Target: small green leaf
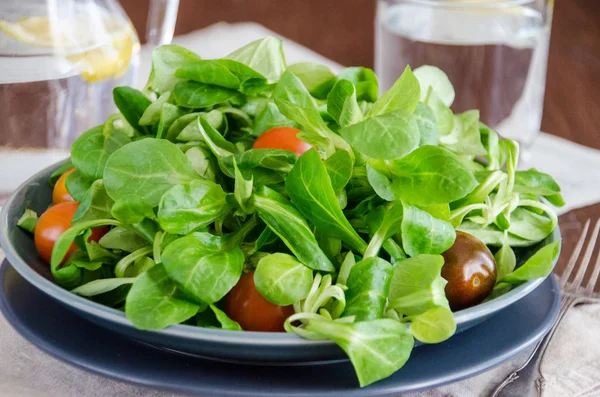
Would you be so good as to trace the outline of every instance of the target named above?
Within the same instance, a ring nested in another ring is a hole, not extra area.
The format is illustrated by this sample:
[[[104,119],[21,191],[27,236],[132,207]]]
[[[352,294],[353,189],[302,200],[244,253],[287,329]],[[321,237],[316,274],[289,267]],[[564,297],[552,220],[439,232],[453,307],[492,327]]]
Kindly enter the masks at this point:
[[[514,252],[508,243],[506,242],[496,253],[494,256],[497,267],[497,279],[499,280],[510,273],[515,269],[516,263],[516,257]]]
[[[479,110],[471,110],[454,116],[453,128],[450,134],[439,137],[439,143],[456,153],[474,156],[477,155],[485,156],[487,152],[482,143],[479,125]]]
[[[160,329],[183,322],[196,314],[201,306],[181,299],[175,284],[169,277],[163,265],[156,265],[136,278],[127,296],[125,307],[126,315],[136,328],[146,330]]]
[[[113,129],[108,137],[104,135],[102,126],[98,126],[87,131],[78,138],[71,146],[71,159],[77,170],[80,174],[88,180],[90,184],[95,180],[103,178],[103,171],[109,157],[117,150],[132,141],[125,133],[119,130]],[[72,173],[66,179],[72,179],[77,178]]]
[[[366,244],[353,228],[345,217],[339,205],[326,169],[316,150],[310,149],[299,158],[290,172],[286,180],[286,188],[289,195],[296,208],[318,228],[324,233],[344,241],[357,251],[362,253],[366,248]]]
[[[180,135],[181,135],[184,129],[197,120],[198,116],[207,114],[203,112],[193,112],[191,113],[184,114],[174,121],[169,127],[166,134],[167,135],[162,136],[169,141],[184,140],[186,139],[180,139]]]
[[[205,117],[199,117],[196,123],[197,123],[198,129],[204,141],[211,151],[217,158],[229,156],[236,152],[235,146],[224,138],[212,125]]]
[[[170,126],[179,118],[183,115],[187,113],[187,111],[169,103],[164,103],[161,108],[161,116],[157,128],[156,138],[162,139],[167,137]]]
[[[549,196],[557,194],[561,192],[560,186],[556,182],[550,175],[541,172],[533,168],[526,171],[516,171],[515,176],[515,182],[514,191],[521,193],[528,193],[540,196]]]
[[[178,45],[171,44],[169,45],[163,45],[152,50],[152,71],[146,89],[156,90],[161,93],[171,90],[180,79],[175,76],[175,71],[181,66],[199,61],[201,57],[194,53]]]
[[[456,323],[452,311],[447,308],[438,306],[430,309],[423,313],[409,318],[411,322],[409,329],[414,337],[421,342],[433,344],[443,342],[452,336],[456,330]]]
[[[342,79],[335,84],[327,96],[327,110],[340,127],[344,127],[361,122],[363,119],[363,115],[356,98],[356,91],[354,85],[348,80]]]
[[[438,137],[441,139],[442,137],[447,136],[451,134],[454,128],[454,124],[455,120],[454,115],[450,108],[443,103],[436,95],[433,91],[430,91],[426,99],[424,99],[424,103],[429,106],[435,115],[437,122]]]
[[[448,249],[453,245],[456,235],[455,231],[450,223],[432,216],[431,214],[419,208],[407,204],[403,204],[404,212],[402,220],[401,233],[402,245],[407,254],[412,257],[421,254],[440,254]]]
[[[263,75],[247,65],[237,61],[229,59],[219,59],[215,61],[221,65],[225,66],[229,71],[237,77],[240,82],[238,90],[243,93],[250,96],[259,95],[270,87],[269,83]]]
[[[272,303],[283,306],[290,305],[305,299],[308,295],[313,282],[313,271],[300,262],[293,256],[281,253],[274,253],[264,257],[259,261],[254,274],[254,281],[257,289],[260,294]]]
[[[271,129],[276,127],[287,126],[296,128],[300,127],[297,123],[284,116],[272,99],[264,99],[256,110],[256,113],[254,119],[253,135],[258,136]]]
[[[198,60],[198,61],[180,66],[175,72],[176,77],[183,79],[195,81],[201,83],[219,86],[235,90],[239,88],[241,82],[227,67],[215,60]]]
[[[182,107],[195,109],[213,106],[227,101],[238,95],[238,91],[214,85],[200,83],[193,81],[180,81],[173,87],[173,97],[176,103]]]
[[[124,86],[122,87],[117,87],[113,89],[113,98],[116,106],[130,125],[136,130],[144,134],[151,134],[151,129],[146,126],[141,126],[139,122],[147,108],[153,103],[141,92],[133,88]]]
[[[420,92],[421,94],[421,100],[425,99],[430,89],[433,89],[436,94],[446,106],[450,107],[454,101],[455,93],[453,86],[448,77],[442,70],[434,66],[424,65],[414,70],[414,75],[419,81],[421,88]]]
[[[166,247],[162,255],[162,261],[167,274],[178,286],[184,294],[195,302],[201,304],[202,302],[210,304],[221,300],[237,282],[241,276],[245,257],[239,246],[229,250],[224,250],[223,244],[220,238],[207,233],[196,232],[175,240]]]
[[[296,75],[302,82],[309,92],[313,93],[313,91],[318,90],[330,89],[334,83],[335,76],[331,70],[327,66],[312,62],[301,62],[289,66],[286,68]]]
[[[289,173],[293,165],[297,161],[297,156],[293,153],[287,150],[279,149],[251,149],[244,152],[231,156],[224,157],[220,159],[220,165],[226,175],[230,177],[235,177],[233,163],[236,163],[240,170],[249,171],[258,168],[262,168],[267,170],[271,170],[283,173]]]
[[[369,183],[378,196],[388,201],[393,201],[398,198],[392,188],[392,181],[390,180],[388,168],[384,161],[370,159],[366,165],[367,176]]]
[[[306,142],[323,148],[326,153],[331,154],[334,152],[334,144],[332,140],[332,133],[323,120],[313,98],[308,92],[298,77],[289,71],[285,71],[282,75],[280,80],[277,85],[273,94],[274,101],[281,113],[287,118],[299,124],[303,131],[296,136]]]
[[[122,226],[121,222],[111,219],[98,219],[79,223],[64,231],[55,242],[51,258],[51,269],[53,273],[66,268],[59,269],[61,263],[65,257],[71,245],[77,236],[92,228],[102,226]]]
[[[234,162],[235,177],[234,186],[234,196],[243,213],[248,214],[255,212],[252,201],[253,189],[253,178],[246,179],[242,174],[237,166],[237,162]]]
[[[347,285],[347,281],[349,276],[352,269],[356,265],[356,261],[353,253],[350,250],[346,255],[344,259],[340,268],[336,282],[336,284]]]
[[[378,97],[378,82],[377,77],[371,69],[363,67],[349,67],[341,71],[336,78],[336,81],[343,79],[345,79],[353,83],[356,89],[356,93],[357,101],[375,102]],[[328,91],[320,92],[321,90],[317,89],[314,93],[315,97],[324,99],[327,95]],[[328,89],[327,85],[324,85],[323,89],[326,90]]]
[[[132,252],[149,244],[148,242],[134,231],[121,227],[115,227],[108,231],[98,242],[103,247],[109,249],[126,251],[127,252]]]
[[[159,204],[158,215],[158,221],[161,227],[169,233],[178,234],[186,234],[210,224],[224,216],[232,209],[231,205],[226,202],[227,194],[223,191],[222,187],[214,182],[207,180],[198,179],[185,184],[176,185],[169,189],[162,197]]]
[[[352,176],[353,164],[353,160],[349,152],[342,150],[337,150],[334,154],[327,159],[324,163],[332,185],[334,192],[338,192],[346,186]]]
[[[94,280],[78,287],[70,291],[78,295],[88,297],[102,294],[113,290],[124,285],[133,284],[137,278],[111,278],[107,279],[102,279]]]
[[[225,58],[239,62],[248,66],[267,79],[269,83],[274,83],[279,80],[286,67],[282,44],[282,40],[268,36],[267,37],[254,41],[226,56]]]
[[[365,258],[378,256],[377,255],[382,245],[391,237],[399,233],[401,229],[401,223],[405,217],[403,215],[404,211],[402,202],[399,201],[395,201],[385,207],[385,212],[382,216],[380,221],[376,222],[371,218],[376,215],[379,217],[380,207],[370,212],[367,217],[367,222],[369,226],[379,223],[379,225],[375,231],[369,244],[364,256]]]
[[[160,120],[162,112],[162,108],[163,104],[168,103],[171,98],[171,91],[168,91],[159,96],[156,100],[149,105],[144,112],[139,121],[139,125],[146,126],[151,126],[157,124]]]
[[[217,320],[221,326],[221,329],[226,330],[238,331],[242,331],[241,325],[235,321],[230,319],[227,314],[215,306],[214,304],[208,305],[216,317]]]
[[[405,70],[390,89],[375,102],[370,112],[371,117],[399,110],[403,110],[409,113],[413,112],[419,102],[420,96],[420,87],[419,82],[411,70],[410,66],[406,66]]]
[[[534,241],[540,241],[544,239],[552,233],[556,226],[556,220],[543,215],[537,214],[523,207],[518,207],[510,213],[510,226],[507,231],[512,235]]]
[[[366,156],[377,159],[387,159],[389,160],[401,158],[419,146],[419,129],[416,120],[413,115],[404,110],[400,109],[399,110],[370,118],[359,123],[348,126],[340,130],[340,135],[355,149]]]
[[[119,260],[116,264],[114,268],[114,273],[116,277],[121,278],[126,277],[130,274],[130,269],[135,262],[153,253],[153,246],[147,245],[125,256]]]
[[[212,153],[207,149],[201,146],[197,146],[189,149],[185,152],[185,154],[191,164],[193,169],[203,178],[215,182],[216,178],[220,171],[217,161]]]
[[[38,221],[38,216],[36,212],[28,208],[26,208],[23,214],[17,222],[17,226],[31,233],[34,233],[36,225]]]
[[[94,181],[83,176],[80,172],[76,170],[68,175],[67,176],[65,182],[65,186],[67,190],[71,196],[75,201],[81,202],[86,194],[89,190],[93,182]]]
[[[332,272],[336,269],[319,246],[314,235],[306,221],[294,206],[293,206],[283,196],[268,188],[263,186],[256,191],[255,196],[255,203],[260,217],[269,227],[284,243],[300,261],[311,269],[328,272]]]
[[[133,142],[121,148],[112,154],[106,163],[104,171],[104,184],[109,195],[115,200],[127,195],[136,195],[153,207],[157,206],[163,194],[174,185],[188,183],[199,178],[186,157],[176,145],[165,140],[149,138]]]
[[[438,129],[436,116],[431,108],[427,105],[421,102],[417,104],[413,114],[416,120],[420,135],[419,146],[430,145],[438,145]]]
[[[142,222],[144,218],[155,219],[155,215],[152,207],[136,195],[124,195],[116,201],[112,207],[111,213],[114,218],[128,224],[134,224]]]
[[[485,228],[480,224],[468,220],[464,220],[457,229],[464,232],[472,235],[480,240],[485,244],[489,246],[502,246],[506,240],[511,247],[528,247],[538,242],[516,236],[499,229],[498,227],[492,224],[485,227]]]
[[[421,314],[434,307],[444,307],[449,309],[449,304],[445,292],[446,280],[441,277],[441,269],[444,263],[444,258],[440,255],[432,255],[424,254],[402,260],[395,267],[392,275],[389,292],[389,306],[394,309],[400,314],[412,316]]]
[[[390,170],[393,175],[392,187],[397,195],[412,204],[424,205],[439,204],[446,204],[466,196],[477,186],[477,182],[473,174],[455,154],[448,150],[437,146],[422,146],[401,159],[393,161]]]
[[[539,250],[522,265],[512,272],[506,275],[502,278],[498,280],[497,284],[518,284],[536,278],[544,278],[549,275],[552,270],[560,252],[561,246],[561,239],[545,246]]]
[[[92,184],[81,200],[78,208],[73,217],[72,221],[73,223],[89,221],[99,219],[111,218],[111,211],[114,201],[108,196],[102,180],[95,180]]]
[[[197,120],[199,117],[203,117],[213,129],[217,130],[219,136],[222,134],[218,131],[225,129],[227,125],[227,120],[223,113],[217,109],[207,112],[198,113],[194,120],[185,126],[176,137],[177,141],[195,142],[204,142],[204,136],[201,125]],[[230,151],[234,151],[233,145],[228,142]],[[216,139],[220,139],[217,136]]]
[[[50,176],[48,180],[48,183],[50,187],[54,187],[57,181],[60,177],[62,174],[71,169],[75,167],[74,166],[70,158],[69,158],[63,162]]]
[[[318,320],[311,320],[305,330],[314,332],[335,342],[347,353],[353,365],[361,387],[368,385],[391,375],[401,368],[407,361],[414,345],[414,338],[404,324],[392,319],[380,319],[370,321],[347,324],[332,321]]]
[[[346,284],[348,288],[346,292],[346,306],[343,316],[355,316],[355,322],[366,321],[382,318],[390,286],[390,276],[393,268],[391,264],[381,258],[371,257],[362,260],[352,267]]]

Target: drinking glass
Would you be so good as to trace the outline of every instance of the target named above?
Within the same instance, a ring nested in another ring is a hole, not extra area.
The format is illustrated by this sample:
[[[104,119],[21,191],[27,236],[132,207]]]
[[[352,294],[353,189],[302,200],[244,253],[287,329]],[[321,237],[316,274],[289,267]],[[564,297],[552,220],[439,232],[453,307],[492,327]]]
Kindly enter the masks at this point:
[[[553,5],[551,0],[378,0],[376,26],[375,68],[384,91],[390,87],[408,64],[414,69],[425,64],[436,66],[445,71],[455,88],[456,97],[451,109],[455,112],[462,112],[471,109],[479,109],[481,121],[495,129],[504,137],[516,140],[520,143],[524,157],[540,130],[542,115]]]
[[[134,28],[117,0],[1,0],[0,5],[0,137],[0,204],[25,179],[43,167],[68,156],[68,149],[77,136],[94,126],[102,124],[109,115],[115,112],[112,95],[113,88],[122,85],[132,85],[138,68],[140,43]],[[156,45],[171,41],[179,0],[152,0],[148,20],[148,40]]]

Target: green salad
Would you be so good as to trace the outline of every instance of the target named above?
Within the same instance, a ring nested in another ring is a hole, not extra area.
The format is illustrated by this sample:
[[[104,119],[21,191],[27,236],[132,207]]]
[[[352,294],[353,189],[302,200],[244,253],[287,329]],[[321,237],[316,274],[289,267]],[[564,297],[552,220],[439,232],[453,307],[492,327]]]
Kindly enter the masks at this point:
[[[286,64],[281,41],[270,36],[251,43],[221,59],[207,60],[177,45],[163,45],[152,52],[152,72],[143,91],[121,86],[113,91],[119,113],[81,135],[71,147],[71,157],[50,177],[54,205],[40,216],[28,209],[18,224],[33,233],[38,253],[49,262],[56,283],[72,292],[123,311],[136,328],[151,330],[181,324],[235,331],[286,331],[310,339],[329,339],[341,347],[352,361],[361,387],[390,376],[407,362],[416,340],[426,343],[441,343],[456,332],[454,312],[496,297],[527,280],[548,276],[560,249],[560,240],[545,245],[518,267],[516,252],[544,241],[557,226],[557,216],[550,205],[564,205],[559,187],[552,177],[535,169],[517,171],[519,146],[481,123],[477,109],[454,115],[450,107],[456,94],[447,76],[435,66],[407,67],[393,86],[380,96],[376,76],[369,68],[349,67],[334,75],[327,67],[313,63]]]

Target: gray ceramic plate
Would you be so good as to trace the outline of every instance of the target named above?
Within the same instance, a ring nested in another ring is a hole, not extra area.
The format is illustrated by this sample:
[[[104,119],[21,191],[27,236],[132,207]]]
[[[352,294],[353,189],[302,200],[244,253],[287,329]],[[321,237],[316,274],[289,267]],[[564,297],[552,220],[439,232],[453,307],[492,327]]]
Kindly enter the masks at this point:
[[[549,277],[530,294],[478,326],[454,336],[449,340],[436,345],[426,345],[412,351],[410,358],[403,368],[387,378],[362,389],[358,387],[352,366],[348,361],[318,365],[283,366],[279,363],[269,366],[224,363],[173,354],[131,341],[85,320],[51,299],[30,284],[6,262],[0,266],[0,310],[9,322],[21,335],[47,353],[73,365],[105,376],[141,385],[194,395],[240,397],[270,396],[311,397],[317,396],[340,397],[397,396],[403,393],[431,388],[472,376],[497,366],[533,344],[547,333],[558,313],[560,302],[559,288],[554,277]],[[44,310],[31,310],[31,306],[44,308]]]
[[[0,215],[0,243],[9,261],[17,271],[34,286],[76,313],[97,324],[140,341],[161,347],[191,354],[234,361],[249,361],[257,363],[274,362],[301,363],[341,359],[346,356],[336,345],[328,341],[309,341],[292,334],[278,333],[240,332],[209,329],[185,325],[178,325],[157,331],[142,331],[134,328],[122,312],[76,296],[54,284],[48,265],[38,257],[32,237],[15,225],[27,206],[40,214],[51,204],[51,190],[47,182],[49,176],[58,166],[58,164],[42,171],[27,181],[18,189],[4,206]],[[501,297],[455,313],[458,333],[488,319],[502,309],[523,298],[542,283],[543,279],[535,279],[521,285]],[[523,262],[540,247],[560,238],[559,228],[545,241],[528,250],[518,251],[518,262]]]

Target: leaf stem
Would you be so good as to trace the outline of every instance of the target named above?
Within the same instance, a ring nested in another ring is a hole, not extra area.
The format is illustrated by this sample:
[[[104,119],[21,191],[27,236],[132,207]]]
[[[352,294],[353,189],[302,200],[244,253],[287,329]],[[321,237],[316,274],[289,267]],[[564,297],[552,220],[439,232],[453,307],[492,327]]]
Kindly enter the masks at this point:
[[[122,258],[116,265],[114,271],[116,277],[121,278],[125,277],[125,273],[130,264],[136,260],[140,258],[153,252],[153,246],[146,246],[148,247],[143,247],[137,250]]]

